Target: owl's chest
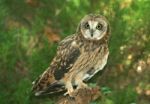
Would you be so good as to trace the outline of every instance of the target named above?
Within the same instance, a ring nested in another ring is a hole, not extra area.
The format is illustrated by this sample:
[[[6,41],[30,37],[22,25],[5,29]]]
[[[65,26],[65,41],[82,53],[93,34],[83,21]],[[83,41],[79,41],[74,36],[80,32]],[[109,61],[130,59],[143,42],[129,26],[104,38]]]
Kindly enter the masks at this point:
[[[83,79],[84,80],[88,80],[92,77],[98,72],[103,69],[107,62],[108,57],[109,53],[107,50],[107,52],[102,54],[103,53],[98,53],[96,56],[93,61],[90,62],[94,64],[91,64],[91,65],[85,73]]]
[[[98,71],[104,69],[102,68],[106,65],[109,53],[108,50],[103,56],[99,56],[99,58],[95,64],[94,69]]]
[[[93,76],[99,71],[103,69],[103,68],[107,62],[108,54],[109,54],[107,46],[107,44],[100,45],[94,44],[87,44],[84,46],[83,44],[81,48],[80,46],[80,53],[81,53],[80,55],[74,64],[71,70],[71,72],[77,74],[77,73],[83,76],[82,79],[84,80],[89,79]]]

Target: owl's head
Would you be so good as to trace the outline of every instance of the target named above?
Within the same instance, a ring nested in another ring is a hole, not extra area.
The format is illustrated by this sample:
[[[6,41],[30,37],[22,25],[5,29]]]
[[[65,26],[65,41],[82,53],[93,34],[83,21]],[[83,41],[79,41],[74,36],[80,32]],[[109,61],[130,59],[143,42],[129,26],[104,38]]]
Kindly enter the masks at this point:
[[[84,16],[80,23],[78,29],[78,31],[80,31],[84,38],[88,39],[89,40],[99,40],[101,39],[108,33],[109,29],[109,25],[106,18],[103,16],[99,15],[89,14],[90,15],[86,15],[85,18]]]

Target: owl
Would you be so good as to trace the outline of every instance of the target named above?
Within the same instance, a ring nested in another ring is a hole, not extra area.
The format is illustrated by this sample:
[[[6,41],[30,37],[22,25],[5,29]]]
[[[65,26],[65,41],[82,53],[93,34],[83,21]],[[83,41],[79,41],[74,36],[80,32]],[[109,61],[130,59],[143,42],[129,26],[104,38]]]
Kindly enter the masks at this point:
[[[76,33],[67,37],[59,43],[56,54],[49,66],[33,83],[32,92],[37,96],[49,93],[52,93],[62,91],[65,89],[67,94],[70,96],[74,96],[71,94],[76,90],[82,88],[86,88],[89,86],[85,83],[91,78],[98,72],[103,69],[107,62],[108,57],[109,53],[108,46],[108,42],[109,38],[110,30],[109,24],[107,20],[104,16],[95,14],[89,14],[82,18],[77,28]]]

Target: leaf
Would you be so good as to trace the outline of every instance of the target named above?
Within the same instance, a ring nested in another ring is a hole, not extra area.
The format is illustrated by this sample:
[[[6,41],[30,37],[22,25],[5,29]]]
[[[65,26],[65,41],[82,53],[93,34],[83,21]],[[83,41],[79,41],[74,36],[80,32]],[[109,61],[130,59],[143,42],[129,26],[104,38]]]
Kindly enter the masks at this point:
[[[114,102],[112,100],[108,99],[106,99],[105,104],[114,104]]]
[[[108,94],[112,92],[110,88],[108,87],[102,87],[101,90],[104,94]]]

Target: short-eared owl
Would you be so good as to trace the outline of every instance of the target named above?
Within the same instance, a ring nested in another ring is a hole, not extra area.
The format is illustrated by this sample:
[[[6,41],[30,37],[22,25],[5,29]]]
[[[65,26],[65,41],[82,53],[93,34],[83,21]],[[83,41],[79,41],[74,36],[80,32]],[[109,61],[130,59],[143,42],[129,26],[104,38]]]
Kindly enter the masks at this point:
[[[33,89],[32,89],[36,96],[41,95],[46,93],[50,93],[57,92],[63,89],[66,89],[68,94],[71,96],[72,92],[76,89],[72,86],[76,86],[75,88],[78,89],[83,87],[87,87],[87,85],[82,81],[87,81],[99,71],[103,69],[103,68],[107,62],[108,55],[109,53],[108,46],[108,42],[110,30],[109,24],[106,18],[100,15],[90,14],[84,17],[78,25],[76,33],[66,38],[60,42],[55,56],[50,65],[44,73],[39,76],[39,78],[33,82]]]

